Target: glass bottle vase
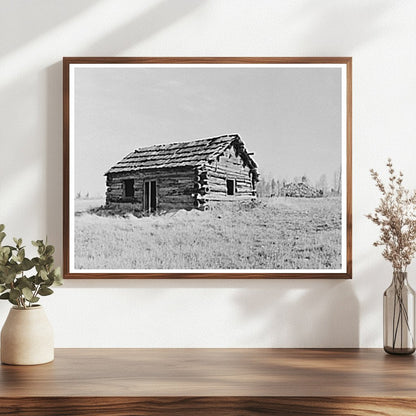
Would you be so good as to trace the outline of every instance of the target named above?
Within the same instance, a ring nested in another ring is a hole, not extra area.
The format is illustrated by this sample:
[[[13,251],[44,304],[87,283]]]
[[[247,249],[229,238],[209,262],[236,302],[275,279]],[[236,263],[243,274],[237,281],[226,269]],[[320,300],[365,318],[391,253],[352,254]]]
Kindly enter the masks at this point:
[[[394,271],[391,285],[385,291],[383,297],[383,324],[384,349],[387,353],[394,354],[412,354],[415,350],[415,292],[408,283],[407,278],[407,272]]]

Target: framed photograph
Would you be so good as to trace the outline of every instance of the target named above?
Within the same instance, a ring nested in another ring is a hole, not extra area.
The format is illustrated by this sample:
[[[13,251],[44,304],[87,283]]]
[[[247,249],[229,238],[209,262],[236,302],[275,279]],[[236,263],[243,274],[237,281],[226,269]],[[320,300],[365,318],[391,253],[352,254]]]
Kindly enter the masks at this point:
[[[352,114],[351,57],[301,58],[112,58],[63,58],[64,161],[64,278],[352,278],[351,136]]]

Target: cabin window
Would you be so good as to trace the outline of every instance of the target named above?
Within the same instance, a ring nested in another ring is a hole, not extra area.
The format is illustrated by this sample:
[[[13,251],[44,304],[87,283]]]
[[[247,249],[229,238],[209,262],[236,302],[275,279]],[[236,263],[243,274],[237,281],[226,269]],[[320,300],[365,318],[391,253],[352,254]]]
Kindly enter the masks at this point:
[[[236,184],[234,179],[228,179],[226,180],[227,190],[227,195],[235,195],[236,191]]]
[[[134,179],[128,179],[124,180],[124,196],[127,197],[134,197]]]

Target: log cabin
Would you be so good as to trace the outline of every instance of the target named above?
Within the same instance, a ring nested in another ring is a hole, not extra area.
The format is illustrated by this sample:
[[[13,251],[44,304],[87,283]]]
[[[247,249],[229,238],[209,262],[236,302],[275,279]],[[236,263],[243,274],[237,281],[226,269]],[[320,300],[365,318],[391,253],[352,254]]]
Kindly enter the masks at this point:
[[[135,149],[105,173],[107,189],[106,196],[106,207],[132,211],[141,211],[146,213],[195,208],[206,210],[212,205],[256,198],[256,185],[259,176],[256,164],[238,134],[231,134],[191,141],[156,145]]]

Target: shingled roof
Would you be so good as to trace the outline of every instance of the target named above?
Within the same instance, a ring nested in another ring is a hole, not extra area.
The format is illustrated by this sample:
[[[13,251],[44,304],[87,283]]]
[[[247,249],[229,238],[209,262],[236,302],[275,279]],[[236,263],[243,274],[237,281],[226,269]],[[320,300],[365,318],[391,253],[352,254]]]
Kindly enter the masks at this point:
[[[157,145],[137,149],[125,157],[110,169],[105,175],[116,173],[128,172],[152,169],[188,167],[193,167],[202,165],[205,163],[213,160],[224,152],[229,146],[233,144],[238,147],[240,154],[244,157],[245,163],[252,169],[258,167],[248,154],[240,137],[236,134],[231,135],[225,135],[191,141]]]

